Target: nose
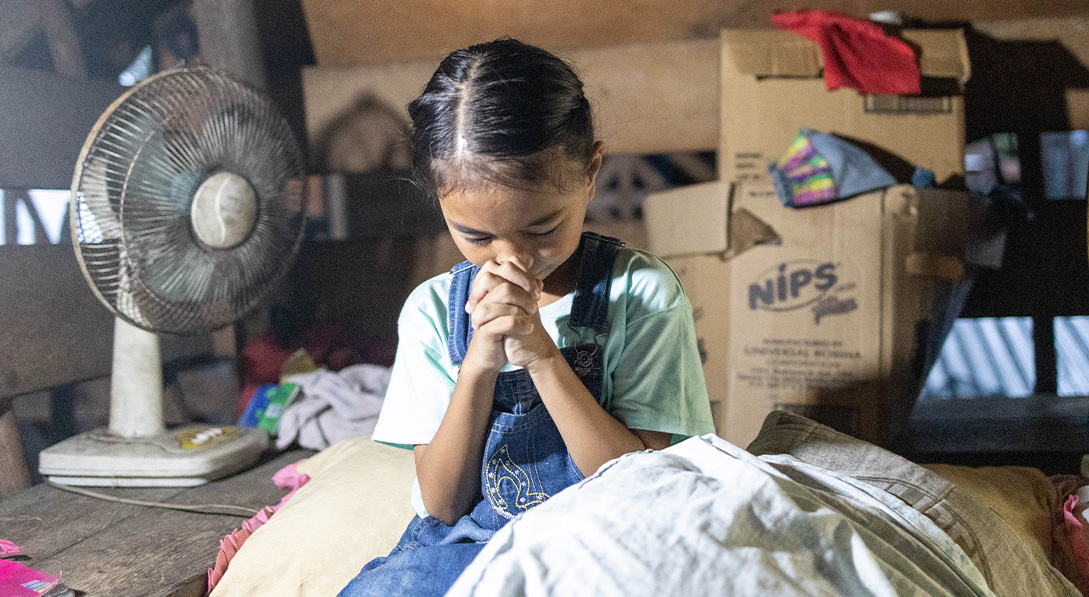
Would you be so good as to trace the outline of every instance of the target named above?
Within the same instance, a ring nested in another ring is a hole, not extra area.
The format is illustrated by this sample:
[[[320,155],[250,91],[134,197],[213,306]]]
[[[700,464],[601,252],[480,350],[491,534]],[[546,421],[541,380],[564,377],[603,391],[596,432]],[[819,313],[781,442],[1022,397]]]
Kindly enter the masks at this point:
[[[523,268],[530,269],[533,265],[533,253],[524,245],[508,242],[504,243],[500,243],[496,250],[496,261],[501,264],[515,259]]]

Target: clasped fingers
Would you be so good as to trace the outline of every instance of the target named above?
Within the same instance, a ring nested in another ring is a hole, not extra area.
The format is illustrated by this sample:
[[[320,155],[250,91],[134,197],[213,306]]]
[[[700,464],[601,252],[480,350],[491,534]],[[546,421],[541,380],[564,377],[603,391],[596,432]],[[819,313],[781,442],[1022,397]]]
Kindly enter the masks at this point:
[[[501,264],[494,261],[489,261],[483,265],[475,278],[466,303],[466,312],[471,313],[484,298],[498,289],[508,286],[501,295],[501,300],[505,302],[517,293],[515,289],[523,291],[529,298],[532,303],[532,307],[525,310],[531,313],[535,311],[537,301],[543,288],[543,283],[531,274],[516,261],[509,261]]]
[[[534,318],[521,308],[513,305],[494,302],[483,302],[475,309],[471,316],[472,327],[479,332],[486,326],[488,335],[500,337],[510,334],[527,334],[533,330]]]
[[[528,292],[522,287],[505,280],[500,279],[497,283],[482,285],[479,288],[488,287],[487,291],[479,290],[484,293],[475,301],[467,302],[466,311],[472,314],[484,304],[502,304],[517,307],[527,313],[532,314],[537,312],[538,306],[539,292]],[[478,286],[474,281],[473,294],[478,292]],[[480,280],[479,274],[476,281]]]

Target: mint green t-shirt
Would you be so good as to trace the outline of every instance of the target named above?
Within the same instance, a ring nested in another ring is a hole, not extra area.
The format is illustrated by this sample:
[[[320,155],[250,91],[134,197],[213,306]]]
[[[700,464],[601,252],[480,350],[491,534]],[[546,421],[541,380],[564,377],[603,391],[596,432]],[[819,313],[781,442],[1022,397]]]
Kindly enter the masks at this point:
[[[618,251],[611,284],[607,336],[596,338],[593,329],[572,329],[566,325],[572,305],[573,292],[539,310],[543,326],[560,348],[593,342],[604,343],[603,361],[604,369],[601,403],[605,410],[630,429],[642,429],[674,434],[675,439],[714,432],[711,412],[696,341],[691,306],[674,272],[657,257],[639,250],[623,248]],[[459,368],[451,362],[447,347],[448,329],[448,300],[452,274],[444,273],[422,283],[408,297],[399,319],[399,343],[385,400],[373,434],[373,440],[406,448],[430,442],[439,427],[453,392]],[[418,514],[426,516],[418,485],[414,484],[412,502]],[[503,371],[516,369],[509,363]]]

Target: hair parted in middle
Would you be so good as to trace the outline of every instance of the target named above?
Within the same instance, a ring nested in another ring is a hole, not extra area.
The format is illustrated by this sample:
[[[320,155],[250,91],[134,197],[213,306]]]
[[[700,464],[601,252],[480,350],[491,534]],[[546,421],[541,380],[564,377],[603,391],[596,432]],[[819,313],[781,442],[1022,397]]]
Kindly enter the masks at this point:
[[[595,153],[595,137],[590,106],[584,94],[582,83],[568,64],[548,51],[511,39],[500,39],[453,52],[442,61],[421,95],[407,106],[412,123],[413,166],[417,179],[439,198],[450,191],[474,189],[490,184],[531,189],[550,187],[565,189],[586,181],[587,169]]]

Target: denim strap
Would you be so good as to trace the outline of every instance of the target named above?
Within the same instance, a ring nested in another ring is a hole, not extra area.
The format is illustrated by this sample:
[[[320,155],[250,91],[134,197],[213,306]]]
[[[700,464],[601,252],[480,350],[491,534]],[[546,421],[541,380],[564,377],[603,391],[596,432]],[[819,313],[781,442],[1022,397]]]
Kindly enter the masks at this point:
[[[618,249],[624,244],[617,239],[590,232],[583,232],[581,246],[582,256],[579,263],[571,312],[568,326],[590,328],[599,334],[607,332],[607,321],[612,273]]]
[[[452,362],[456,365],[460,365],[464,359],[473,331],[469,314],[464,310],[474,280],[479,270],[469,260],[459,264],[452,269],[453,275],[448,302],[448,351]]]

